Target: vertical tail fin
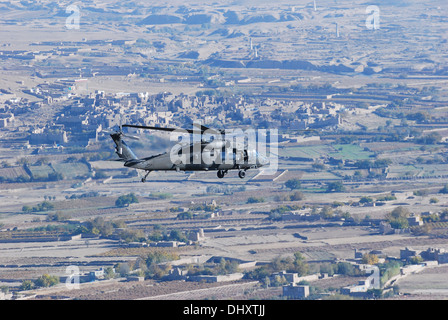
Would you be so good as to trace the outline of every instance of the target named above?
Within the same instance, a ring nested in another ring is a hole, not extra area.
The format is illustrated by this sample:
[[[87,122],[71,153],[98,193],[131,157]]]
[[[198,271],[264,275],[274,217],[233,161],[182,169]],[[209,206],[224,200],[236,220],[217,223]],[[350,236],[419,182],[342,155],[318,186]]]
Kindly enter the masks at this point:
[[[137,157],[129,147],[126,143],[126,142],[122,140],[122,132],[119,132],[111,134],[111,136],[116,145],[116,152],[118,156],[122,159],[126,161],[134,159],[138,159]]]

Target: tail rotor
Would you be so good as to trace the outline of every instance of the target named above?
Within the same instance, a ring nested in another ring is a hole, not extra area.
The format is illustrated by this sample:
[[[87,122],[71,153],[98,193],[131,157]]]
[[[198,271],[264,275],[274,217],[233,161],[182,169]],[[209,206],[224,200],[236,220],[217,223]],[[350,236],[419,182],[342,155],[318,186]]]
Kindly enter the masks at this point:
[[[123,137],[133,140],[140,140],[140,138],[136,136],[127,134],[122,131],[122,127],[121,123],[120,123],[118,131],[108,130],[102,130],[102,132],[109,134],[115,143],[116,147],[115,146],[115,150],[120,159],[126,161],[132,159],[138,159],[135,155],[125,142],[123,141]]]

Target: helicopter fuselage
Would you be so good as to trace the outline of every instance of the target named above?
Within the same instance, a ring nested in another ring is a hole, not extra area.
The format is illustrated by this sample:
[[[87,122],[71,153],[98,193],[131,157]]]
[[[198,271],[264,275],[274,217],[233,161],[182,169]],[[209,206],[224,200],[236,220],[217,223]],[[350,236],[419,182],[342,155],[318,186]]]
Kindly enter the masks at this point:
[[[174,146],[169,152],[144,158],[138,158],[129,147],[122,139],[123,133],[120,127],[120,131],[110,134],[116,145],[116,152],[119,157],[117,160],[124,162],[124,166],[132,168],[146,171],[146,175],[142,178],[143,183],[151,171],[203,171],[216,170],[218,178],[223,178],[229,170],[235,169],[239,170],[239,177],[244,179],[246,170],[264,166],[269,163],[268,159],[258,153],[255,148],[244,147],[244,144],[238,143],[234,144],[226,140],[218,139],[210,141],[202,140],[199,142]],[[146,128],[153,129],[153,127],[125,125],[129,127]],[[160,130],[172,131],[172,128],[156,128]]]
[[[225,149],[218,150],[203,148],[198,152],[195,153],[192,146],[179,149],[175,158],[172,153],[165,153],[158,155],[140,159],[132,159],[125,162],[124,165],[131,168],[150,171],[158,170],[194,171],[227,170],[237,169],[244,170],[261,167],[266,164],[265,159],[258,155],[256,151],[244,149],[240,150],[234,149],[229,151]]]

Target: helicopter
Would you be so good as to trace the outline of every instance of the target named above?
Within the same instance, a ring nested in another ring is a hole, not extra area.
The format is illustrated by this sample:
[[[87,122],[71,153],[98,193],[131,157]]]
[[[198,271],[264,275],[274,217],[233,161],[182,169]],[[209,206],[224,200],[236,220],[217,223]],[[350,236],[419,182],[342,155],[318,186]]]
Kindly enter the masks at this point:
[[[119,158],[114,161],[123,161],[125,167],[127,167],[145,171],[145,175],[140,181],[145,182],[149,174],[153,171],[205,171],[216,170],[218,178],[222,179],[226,176],[229,170],[239,170],[238,174],[239,178],[244,179],[246,175],[246,171],[250,169],[256,169],[269,164],[269,160],[264,156],[257,152],[256,148],[244,143],[234,143],[233,137],[228,138],[227,130],[222,130],[212,129],[197,123],[193,123],[194,129],[185,129],[149,126],[126,124],[120,125],[119,130],[110,134],[115,144],[115,151]],[[176,133],[179,135],[185,134],[190,135],[199,135],[201,139],[193,139],[193,143],[189,137],[187,143],[178,143],[168,152],[163,153],[142,158],[138,158],[128,145],[122,138],[138,139],[138,137],[122,132],[122,127],[150,130],[156,130]],[[211,135],[211,140],[203,139],[207,134]]]

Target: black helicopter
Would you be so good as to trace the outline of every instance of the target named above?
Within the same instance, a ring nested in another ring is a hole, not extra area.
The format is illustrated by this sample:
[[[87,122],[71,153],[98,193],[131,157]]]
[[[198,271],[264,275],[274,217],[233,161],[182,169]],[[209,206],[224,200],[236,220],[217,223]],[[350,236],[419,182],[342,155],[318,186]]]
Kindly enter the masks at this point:
[[[235,143],[232,137],[228,138],[228,133],[224,130],[212,129],[194,122],[194,129],[182,129],[126,124],[120,125],[119,131],[110,134],[116,146],[116,152],[119,157],[118,161],[124,162],[124,166],[145,171],[146,175],[140,181],[145,182],[150,172],[155,171],[205,171],[216,170],[218,178],[222,178],[227,174],[229,170],[239,170],[238,176],[242,179],[246,177],[246,171],[250,169],[255,169],[269,164],[269,160],[264,156],[258,153],[255,147],[251,146],[246,143]],[[122,138],[127,136],[131,139],[139,139],[136,137],[123,133],[122,127],[163,131],[172,132],[179,134],[199,134],[201,138],[197,141],[191,143],[177,144],[168,152],[139,159]],[[211,135],[211,140],[207,141],[202,138],[207,134]]]

